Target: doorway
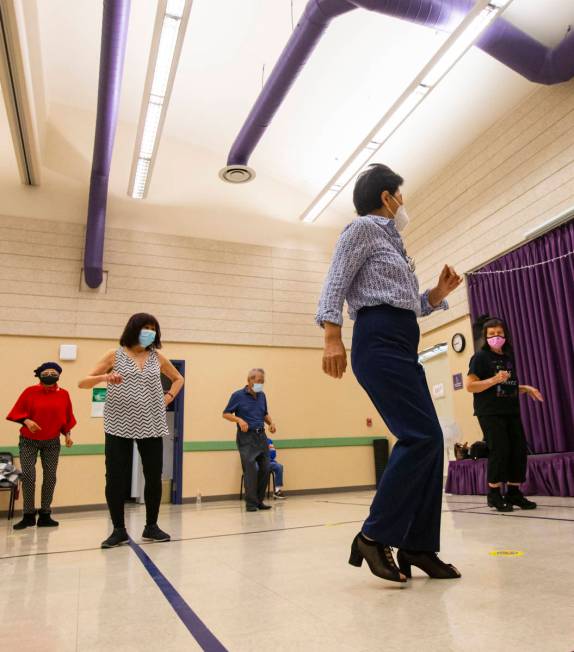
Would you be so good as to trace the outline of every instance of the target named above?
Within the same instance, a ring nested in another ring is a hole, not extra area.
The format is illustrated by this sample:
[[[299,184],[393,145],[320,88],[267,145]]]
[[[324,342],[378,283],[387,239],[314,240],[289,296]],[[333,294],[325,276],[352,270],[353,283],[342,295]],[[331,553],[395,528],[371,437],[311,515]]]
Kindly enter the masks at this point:
[[[184,425],[184,387],[171,404],[167,406],[166,415],[169,434],[163,441],[163,463],[162,480],[164,484],[164,495],[167,490],[169,497],[169,502],[173,504],[182,504],[183,455]],[[140,456],[137,451],[137,446],[134,441],[132,461],[132,475],[130,497],[139,503],[144,503],[144,488],[145,484]],[[181,375],[185,378],[185,360],[170,360]],[[162,374],[161,380],[164,390],[169,389],[171,382]]]

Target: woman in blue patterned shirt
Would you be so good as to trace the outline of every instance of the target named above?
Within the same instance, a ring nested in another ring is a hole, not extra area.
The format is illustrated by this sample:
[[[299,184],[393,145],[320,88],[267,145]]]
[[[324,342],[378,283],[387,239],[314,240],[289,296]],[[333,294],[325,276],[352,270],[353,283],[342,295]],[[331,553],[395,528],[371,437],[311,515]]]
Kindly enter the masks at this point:
[[[347,357],[341,334],[343,302],[347,301],[350,317],[354,322],[351,358],[352,370],[397,441],[372,503],[369,516],[353,542],[349,563],[359,567],[365,558],[373,574],[388,580],[404,583],[411,574],[411,566],[417,566],[434,578],[456,578],[461,576],[455,567],[439,560],[443,462],[443,436],[422,366],[418,362],[419,329],[416,317],[449,307],[444,298],[463,281],[450,266],[444,266],[436,287],[420,294],[413,261],[407,256],[400,233],[409,221],[400,190],[403,179],[386,166],[378,164],[371,166],[357,178],[353,198],[358,216],[340,235],[320,299],[316,320],[325,329],[324,372],[335,378],[341,378],[347,367]],[[398,548],[397,567],[392,552],[393,547]]]

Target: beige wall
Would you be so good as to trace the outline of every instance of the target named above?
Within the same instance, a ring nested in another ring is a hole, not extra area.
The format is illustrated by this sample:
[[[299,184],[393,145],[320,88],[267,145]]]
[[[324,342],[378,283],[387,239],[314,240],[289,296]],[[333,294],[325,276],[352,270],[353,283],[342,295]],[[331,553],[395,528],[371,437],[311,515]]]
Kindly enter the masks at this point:
[[[407,232],[406,242],[410,255],[416,259],[418,274],[423,287],[433,286],[443,264],[448,263],[455,266],[460,273],[466,272],[522,242],[526,232],[574,205],[574,81],[561,85],[539,88],[505,117],[496,122],[456,159],[442,170],[424,189],[408,199],[413,221]],[[422,331],[431,331],[469,313],[465,285],[450,297],[451,311],[435,313],[422,321]]]
[[[279,450],[277,458],[285,467],[285,482],[287,490],[298,490],[366,486],[375,484],[375,476],[373,451],[371,446],[354,446],[352,447],[327,447]],[[235,451],[186,453],[184,457],[184,470],[183,491],[184,497],[196,497],[199,492],[204,496],[238,494],[241,480],[241,468],[238,455]]]
[[[277,439],[382,435],[386,428],[350,372],[341,382],[330,379],[321,372],[321,351],[317,349],[240,346],[167,342],[163,352],[172,359],[182,359],[186,361],[185,440],[235,440],[234,427],[220,417],[231,392],[243,385],[247,370],[255,365],[267,370],[267,395],[271,413],[278,426]],[[0,414],[6,414],[22,389],[34,382],[32,371],[41,361],[58,359],[58,347],[61,342],[78,344],[78,359],[74,362],[63,362],[62,385],[70,391],[78,423],[72,438],[79,444],[103,443],[103,420],[90,417],[91,393],[76,388],[77,380],[87,373],[104,352],[115,345],[114,341],[71,338],[47,338],[16,336],[0,336],[0,358],[8,372],[0,376]],[[279,453],[287,468],[289,489],[367,485],[374,484],[371,446],[306,449],[287,449]],[[238,456],[234,451],[186,453],[184,464],[184,496],[195,496],[199,489],[204,496],[236,493],[239,487],[240,469]],[[99,504],[103,502],[103,458],[99,456],[62,457],[55,505]],[[17,445],[17,426],[3,420],[0,429],[0,446]],[[373,427],[366,427],[367,416],[373,418]]]
[[[108,273],[106,293],[80,290],[84,235],[83,225],[37,219],[0,216],[0,333],[19,335],[116,338],[130,314],[141,311],[152,312],[159,319],[166,339],[177,341],[307,347],[321,347],[322,335],[313,319],[322,282],[328,265],[329,254],[268,247],[109,228],[106,237],[104,268]]]
[[[461,440],[472,442],[483,438],[477,420],[473,415],[473,396],[464,389],[454,391],[452,383],[452,375],[462,372],[464,381],[467,375],[469,362],[474,352],[473,346],[471,322],[469,317],[465,316],[424,334],[421,339],[421,349],[429,348],[438,343],[447,342],[448,346],[447,357],[450,374],[446,381],[446,388],[451,398],[454,420],[461,430]],[[462,333],[466,340],[466,349],[461,353],[456,353],[451,346],[452,336],[457,333]]]

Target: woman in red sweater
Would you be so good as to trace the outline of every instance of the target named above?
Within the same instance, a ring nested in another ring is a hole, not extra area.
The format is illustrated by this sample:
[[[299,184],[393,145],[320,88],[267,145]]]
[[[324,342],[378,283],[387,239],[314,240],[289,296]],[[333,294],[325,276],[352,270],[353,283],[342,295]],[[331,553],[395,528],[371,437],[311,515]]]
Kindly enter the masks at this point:
[[[24,505],[23,519],[13,527],[18,530],[36,525],[35,492],[37,455],[40,454],[43,471],[43,478],[40,509],[37,524],[40,528],[58,526],[58,522],[51,518],[51,507],[56,481],[56,474],[60,452],[60,434],[66,435],[66,447],[71,447],[73,443],[69,433],[76,423],[68,392],[57,384],[63,369],[56,362],[46,362],[35,370],[35,376],[39,378],[39,383],[24,390],[8,415],[7,419],[21,424],[19,445]]]

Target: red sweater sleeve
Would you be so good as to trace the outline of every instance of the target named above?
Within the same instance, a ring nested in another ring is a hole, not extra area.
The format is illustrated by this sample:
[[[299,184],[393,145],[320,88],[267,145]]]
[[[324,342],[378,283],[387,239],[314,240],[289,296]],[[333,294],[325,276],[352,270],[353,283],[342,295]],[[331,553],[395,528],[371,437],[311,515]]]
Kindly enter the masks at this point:
[[[74,415],[71,400],[68,393],[66,397],[67,398],[66,413],[66,422],[63,427],[61,432],[64,434],[68,433],[76,424],[77,422]]]
[[[30,418],[29,405],[29,390],[27,389],[22,392],[22,393],[9,413],[6,418],[7,420],[17,422],[21,422],[25,419]]]

